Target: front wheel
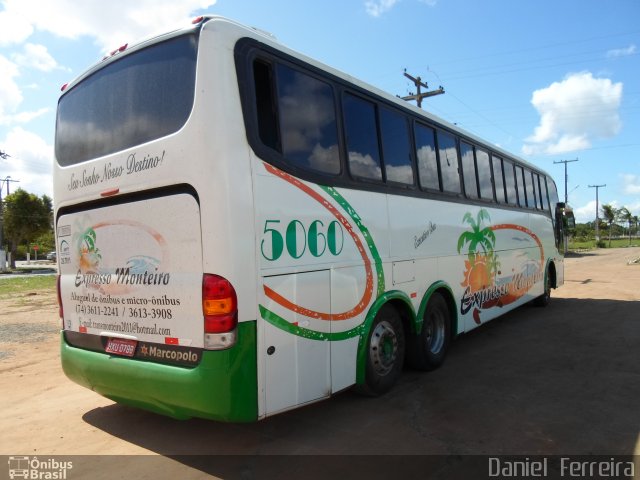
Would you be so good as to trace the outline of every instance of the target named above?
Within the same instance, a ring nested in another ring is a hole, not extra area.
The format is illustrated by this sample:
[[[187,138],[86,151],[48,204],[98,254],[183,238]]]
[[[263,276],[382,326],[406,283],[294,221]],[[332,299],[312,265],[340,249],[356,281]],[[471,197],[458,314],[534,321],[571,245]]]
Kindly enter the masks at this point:
[[[424,315],[422,329],[419,334],[412,336],[408,344],[408,360],[411,367],[421,370],[432,370],[440,366],[444,361],[450,340],[451,334],[451,321],[449,309],[446,300],[441,294],[436,292],[432,295],[427,304],[426,310]]]
[[[367,356],[365,376],[365,384],[357,386],[356,390],[360,393],[370,396],[378,396],[390,390],[400,377],[403,368],[405,349],[405,338],[404,331],[400,317],[396,309],[387,304],[382,307],[372,324],[367,344]]]

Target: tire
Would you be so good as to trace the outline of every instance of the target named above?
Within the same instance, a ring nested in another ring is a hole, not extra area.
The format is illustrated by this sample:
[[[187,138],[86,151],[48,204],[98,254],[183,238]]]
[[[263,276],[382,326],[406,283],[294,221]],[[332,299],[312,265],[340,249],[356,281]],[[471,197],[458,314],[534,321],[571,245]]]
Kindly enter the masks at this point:
[[[410,366],[416,369],[427,371],[432,370],[440,366],[444,362],[450,341],[451,335],[451,315],[446,300],[440,293],[436,292],[431,297],[428,302],[424,315],[422,329],[420,333],[411,337],[407,345],[408,351],[408,361]]]
[[[389,391],[396,383],[402,372],[405,353],[405,334],[399,314],[393,306],[386,304],[381,308],[372,324],[367,342],[367,349],[365,379],[365,384],[356,386],[356,392],[369,396],[379,396]]]
[[[549,305],[551,298],[551,272],[549,268],[545,275],[545,280],[544,293],[538,297],[533,300],[534,305],[538,307],[545,307]]]

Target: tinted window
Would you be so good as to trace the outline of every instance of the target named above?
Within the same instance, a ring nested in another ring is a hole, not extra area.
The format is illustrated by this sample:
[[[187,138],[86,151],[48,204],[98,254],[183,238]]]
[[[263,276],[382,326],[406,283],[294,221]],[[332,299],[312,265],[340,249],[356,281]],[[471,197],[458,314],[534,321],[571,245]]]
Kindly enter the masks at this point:
[[[464,142],[460,142],[460,150],[465,192],[468,198],[478,198],[478,192],[475,167],[473,146],[470,145]]]
[[[555,220],[556,206],[559,201],[557,190],[557,188],[553,180],[550,177],[547,181],[548,192],[549,198],[551,214]]]
[[[273,91],[274,85],[271,65],[258,60],[254,62],[254,85],[256,97],[256,107],[259,137],[263,144],[277,151],[281,151],[278,126],[277,107],[274,100],[275,96]]]
[[[527,206],[525,185],[524,180],[524,171],[522,167],[516,165],[516,176],[518,192],[519,203],[522,208]]]
[[[346,93],[344,99],[344,116],[347,141],[347,147],[350,173],[354,176],[369,179],[382,180],[376,123],[375,104]]]
[[[384,108],[380,109],[380,125],[382,141],[383,158],[386,176],[387,181],[407,184],[413,184],[414,180],[408,124],[406,117],[394,111]]]
[[[531,208],[535,208],[535,198],[533,190],[532,179],[531,172],[526,169],[522,169],[523,173],[525,189],[526,189],[526,195],[527,199],[526,203],[527,207]]]
[[[422,125],[416,124],[415,129],[415,137],[417,153],[418,167],[420,185],[424,188],[435,190],[440,190],[438,171],[435,142],[435,133],[433,129]]]
[[[62,167],[113,153],[174,133],[184,125],[191,112],[194,96],[197,40],[194,34],[175,38],[122,57],[100,69],[66,92],[59,100],[56,127],[55,151],[58,162]]]
[[[488,154],[486,151],[476,148],[476,160],[478,180],[481,198],[489,200],[493,200],[494,198],[492,181],[491,180],[492,176],[491,167]]]
[[[331,86],[312,77],[283,65],[278,64],[277,72],[278,106],[280,121],[282,152],[288,162],[293,165],[326,173],[335,174],[340,173],[340,166],[335,108],[333,94]]]
[[[547,189],[546,178],[543,174],[541,177],[540,175],[540,188],[542,200],[542,207],[544,210],[548,210],[549,208],[548,194]]]
[[[541,207],[541,201],[539,191],[539,181],[538,174],[534,173],[532,173],[533,185],[534,196],[536,205],[536,208],[540,209]]]
[[[500,203],[506,203],[506,198],[505,194],[503,177],[502,162],[500,158],[496,156],[492,156],[492,161],[493,179],[495,186],[496,200]]]
[[[440,130],[437,135],[439,151],[439,162],[442,179],[442,187],[445,192],[460,193],[460,179],[458,165],[458,159],[455,138],[451,135]]]
[[[503,164],[505,184],[505,189],[507,197],[507,202],[511,205],[518,205],[517,189],[515,179],[514,166],[512,162],[507,160],[503,160]]]

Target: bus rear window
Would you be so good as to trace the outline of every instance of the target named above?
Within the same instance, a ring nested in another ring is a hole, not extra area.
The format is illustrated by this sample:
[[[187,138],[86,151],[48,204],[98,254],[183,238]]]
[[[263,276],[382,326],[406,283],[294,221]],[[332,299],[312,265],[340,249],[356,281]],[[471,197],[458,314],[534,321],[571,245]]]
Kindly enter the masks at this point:
[[[55,150],[58,163],[62,166],[72,165],[94,158],[110,154],[174,133],[184,125],[192,109],[195,84],[197,39],[195,35],[185,35],[157,44],[121,58],[94,73],[77,84],[60,98],[57,113]]]

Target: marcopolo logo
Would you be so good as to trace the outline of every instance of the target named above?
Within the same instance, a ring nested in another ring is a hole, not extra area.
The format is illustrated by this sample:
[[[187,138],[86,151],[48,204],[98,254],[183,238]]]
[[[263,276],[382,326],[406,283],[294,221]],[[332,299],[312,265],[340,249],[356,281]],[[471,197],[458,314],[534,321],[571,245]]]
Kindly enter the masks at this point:
[[[67,479],[67,472],[73,468],[73,462],[69,461],[61,461],[53,458],[41,459],[37,457],[19,456],[10,456],[8,462],[9,478],[13,479],[17,478],[45,480],[62,480]]]
[[[149,343],[142,343],[138,351],[137,357],[156,360],[162,362],[193,366],[198,364],[201,359],[201,351],[197,349],[166,345],[160,345]]]

